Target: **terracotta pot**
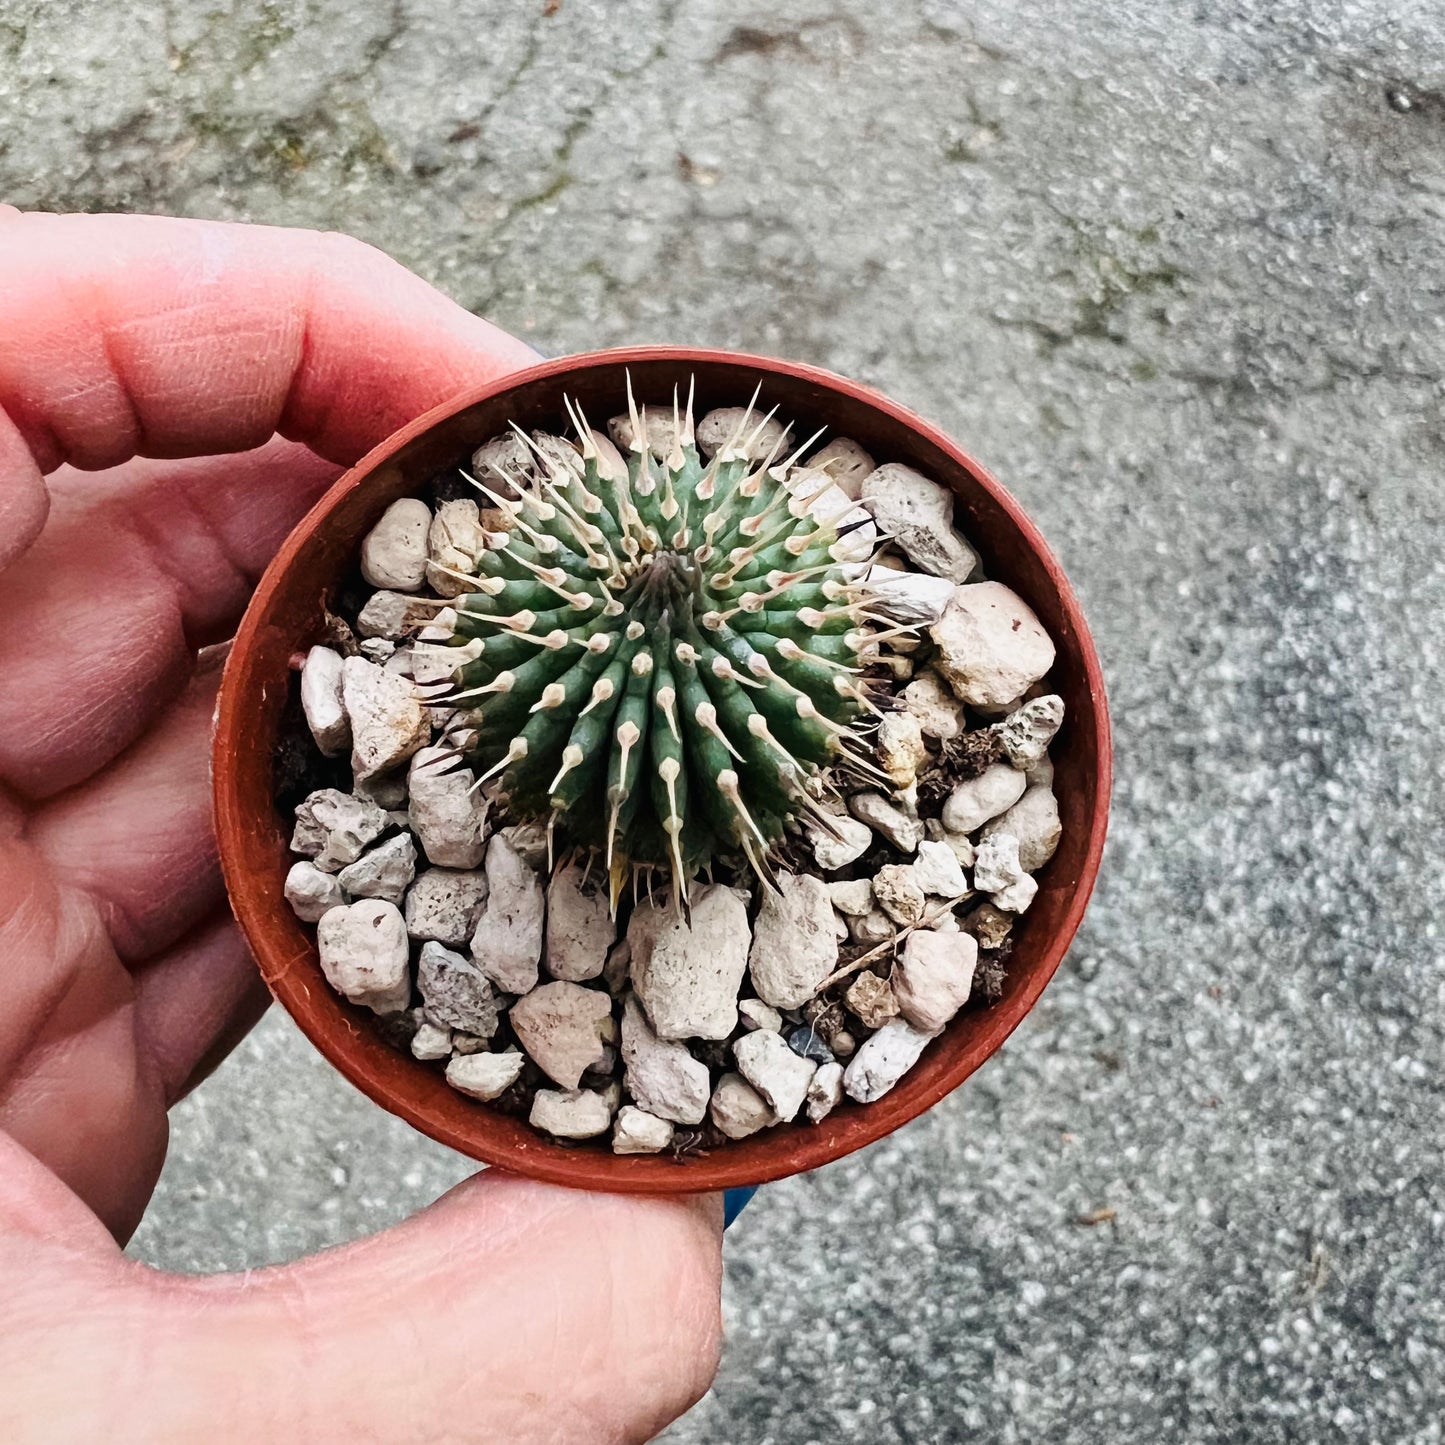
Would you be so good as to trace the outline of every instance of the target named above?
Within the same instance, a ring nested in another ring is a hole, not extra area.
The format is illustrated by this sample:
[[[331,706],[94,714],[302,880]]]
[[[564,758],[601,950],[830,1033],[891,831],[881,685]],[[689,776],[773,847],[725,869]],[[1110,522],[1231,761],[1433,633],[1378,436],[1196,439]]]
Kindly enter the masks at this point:
[[[991,474],[929,423],[869,389],[810,366],[726,352],[650,346],[561,358],[463,394],[396,433],[342,477],[290,536],[265,574],[239,629],[221,687],[215,740],[214,795],[220,854],[233,908],[273,994],[322,1053],[362,1092],[428,1135],[476,1159],[561,1185],[632,1192],[691,1192],[760,1183],[829,1163],[891,1132],[943,1099],[996,1051],[1031,1008],[1064,956],[1092,891],[1105,837],[1112,761],[1101,667],[1073,592],[1035,526]],[[783,1125],[700,1157],[614,1156],[603,1148],[559,1147],[526,1125],[452,1091],[440,1073],[385,1044],[371,1015],[348,1004],[325,984],[312,932],[298,922],[283,896],[291,821],[274,802],[284,713],[295,683],[289,660],[322,635],[322,604],[353,573],[361,539],[393,500],[413,492],[513,421],[529,428],[563,431],[562,393],[578,399],[595,426],[620,409],[628,369],[639,399],[667,399],[693,375],[699,416],[717,405],[745,405],[761,378],[762,400],[806,435],[818,427],[856,439],[881,460],[908,463],[956,491],[958,525],[981,553],[989,575],[1012,586],[1032,605],[1058,646],[1055,682],[1067,705],[1066,724],[1052,752],[1064,834],[1056,855],[1041,874],[1039,896],[1019,927],[1003,996],[990,1007],[965,1010],[891,1093],[867,1107],[845,1102],[820,1125]]]

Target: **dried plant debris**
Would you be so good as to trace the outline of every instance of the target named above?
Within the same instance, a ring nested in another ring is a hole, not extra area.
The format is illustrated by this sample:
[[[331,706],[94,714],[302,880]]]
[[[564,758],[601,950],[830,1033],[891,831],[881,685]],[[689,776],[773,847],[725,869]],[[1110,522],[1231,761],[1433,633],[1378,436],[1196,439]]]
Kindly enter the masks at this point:
[[[1061,836],[1048,749],[1065,716],[1046,683],[1054,646],[1024,601],[980,574],[976,551],[953,527],[951,494],[910,467],[875,460],[849,438],[804,438],[757,404],[694,416],[690,403],[640,407],[631,399],[601,432],[568,402],[569,435],[517,431],[490,439],[422,496],[393,502],[364,540],[354,579],[326,601],[326,634],[301,658],[282,751],[277,802],[296,816],[286,897],[317,936],[326,978],[349,1001],[374,1013],[383,1036],[482,1106],[510,1113],[569,1146],[692,1159],[758,1132],[881,1098],[965,1008],[985,1006],[1003,993],[1014,931]]]

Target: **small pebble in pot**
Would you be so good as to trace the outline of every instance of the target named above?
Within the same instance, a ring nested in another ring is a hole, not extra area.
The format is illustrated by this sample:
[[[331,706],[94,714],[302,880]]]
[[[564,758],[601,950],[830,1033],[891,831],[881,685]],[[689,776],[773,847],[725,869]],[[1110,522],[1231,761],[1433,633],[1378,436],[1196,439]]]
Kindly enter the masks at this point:
[[[808,1024],[802,1024],[791,1030],[787,1036],[788,1046],[801,1057],[820,1065],[829,1064],[835,1060],[832,1052],[819,1036],[814,1027]]]
[[[1049,786],[1031,785],[1015,805],[983,827],[982,837],[986,838],[997,832],[1010,833],[1018,839],[1020,864],[1025,871],[1032,873],[1042,868],[1052,857],[1063,834],[1057,801]]]
[[[418,589],[424,580],[427,560],[427,538],[432,519],[431,510],[417,498],[402,498],[391,504],[363,541],[361,551],[361,568],[363,576],[372,586],[406,592]]]
[[[497,1098],[516,1082],[523,1070],[526,1058],[518,1051],[508,1051],[503,1053],[475,1053],[454,1057],[446,1069],[446,1080],[453,1088],[469,1097],[488,1102]]]
[[[836,871],[854,862],[866,852],[873,842],[872,830],[867,824],[855,818],[843,816],[831,816],[829,827],[815,822],[808,825],[806,831],[817,866],[824,872]]]
[[[996,906],[1007,911],[1018,913],[1026,911],[1039,887],[1020,865],[1018,839],[1011,834],[998,832],[983,840],[977,850],[975,868],[975,886],[979,891],[990,893]]]
[[[779,1122],[778,1117],[765,1099],[739,1073],[728,1073],[723,1075],[712,1095],[708,1109],[708,1114],[713,1124],[728,1138],[736,1140],[744,1138]]]
[[[622,1107],[615,1119],[612,1142],[613,1151],[618,1154],[658,1153],[672,1145],[675,1129],[672,1123],[629,1104]]]
[[[1035,614],[1017,594],[999,582],[982,582],[957,588],[942,617],[929,631],[938,651],[934,665],[961,699],[975,707],[1000,707],[1010,704],[1048,671],[1055,659],[1055,646]]]
[[[305,922],[316,923],[330,909],[347,902],[337,877],[318,868],[309,860],[301,860],[292,865],[285,880],[284,895],[299,919]]]
[[[991,950],[999,948],[1007,938],[1015,920],[1015,914],[1003,910],[991,903],[983,903],[965,916],[962,923],[963,930],[971,934],[977,939],[980,949]]]
[[[808,1085],[816,1068],[815,1063],[796,1054],[780,1036],[766,1031],[747,1033],[735,1042],[733,1048],[739,1071],[784,1122],[793,1119],[802,1106]]]
[[[899,1005],[890,983],[869,969],[861,973],[853,980],[845,996],[847,1007],[866,1028],[874,1030],[880,1028],[899,1013]]]
[[[379,898],[398,905],[415,876],[417,855],[411,834],[403,832],[371,849],[355,862],[342,869],[337,876],[341,886],[353,897]]]
[[[851,500],[859,500],[862,483],[876,468],[874,459],[860,444],[847,437],[837,437],[827,442],[807,459],[807,466],[812,469],[826,470],[840,490]]]
[[[906,854],[913,853],[924,836],[924,824],[915,817],[910,816],[880,793],[866,792],[852,796],[848,804],[850,811],[855,817],[883,835],[899,851]]]
[[[1055,694],[1047,694],[1027,702],[994,726],[993,730],[998,737],[1005,754],[1014,767],[1025,771],[1039,763],[1046,755],[1050,743],[1062,725],[1065,709],[1062,698]]]
[[[343,660],[338,653],[324,646],[313,646],[309,651],[301,671],[300,692],[304,715],[319,750],[326,756],[339,756],[349,751],[351,740],[351,726],[342,699]]]
[[[906,926],[918,923],[924,915],[926,900],[924,892],[918,883],[911,865],[889,864],[880,869],[874,880],[874,891],[879,907],[899,925]]]
[[[434,1061],[449,1058],[452,1052],[452,1033],[450,1029],[427,1022],[423,1022],[413,1037],[411,1043],[411,1051],[414,1057],[422,1061]]]
[[[593,1138],[608,1131],[612,1124],[613,1110],[611,1102],[604,1093],[591,1090],[559,1090],[539,1089],[533,1099],[528,1123],[558,1138],[571,1139]]]
[[[747,1030],[764,1029],[774,1032],[781,1031],[783,1024],[782,1016],[776,1009],[758,999],[745,999],[738,1004],[739,1019]]]
[[[415,941],[431,940],[454,946],[465,946],[470,939],[487,895],[486,875],[479,870],[457,870],[430,868],[420,874],[407,892],[404,907],[408,932]]]
[[[391,822],[384,809],[370,799],[332,789],[322,789],[309,795],[295,810],[295,826],[290,845],[292,851],[312,858],[317,868],[333,874],[358,859],[369,845],[385,831]]]
[[[844,1065],[836,1062],[828,1062],[820,1066],[809,1085],[805,1102],[807,1115],[811,1123],[820,1123],[843,1098]]]
[[[871,1103],[891,1090],[908,1070],[916,1063],[933,1036],[919,1031],[899,1017],[891,1020],[862,1044],[845,1071],[845,1089],[849,1096],[860,1103]]]

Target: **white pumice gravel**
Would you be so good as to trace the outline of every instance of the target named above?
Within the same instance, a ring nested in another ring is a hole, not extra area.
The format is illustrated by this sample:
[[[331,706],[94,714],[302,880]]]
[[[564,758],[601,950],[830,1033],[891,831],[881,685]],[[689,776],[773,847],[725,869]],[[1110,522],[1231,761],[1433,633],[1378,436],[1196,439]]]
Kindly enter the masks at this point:
[[[309,649],[301,671],[300,692],[304,715],[312,735],[321,753],[329,757],[342,755],[349,750],[351,742],[351,726],[343,701],[343,658],[331,648],[317,645]]]
[[[900,1018],[891,1020],[862,1043],[845,1069],[844,1088],[850,1098],[864,1104],[874,1102],[890,1091],[918,1060],[934,1035],[920,1031]]]
[[[709,460],[722,448],[733,442],[736,453],[753,462],[761,462],[770,457],[780,460],[786,456],[792,444],[791,432],[785,424],[775,418],[763,419],[757,412],[748,415],[745,408],[730,407],[715,409],[701,418],[695,429],[698,448]]]
[[[840,489],[853,501],[859,500],[863,480],[877,468],[874,459],[857,441],[844,437],[835,437],[825,443],[807,459],[806,464],[809,469],[826,471]]]
[[[505,836],[496,835],[486,844],[485,863],[487,897],[471,939],[471,955],[485,974],[504,992],[524,995],[537,985],[544,930],[544,894],[540,878]]]
[[[876,592],[878,612],[896,622],[906,624],[932,624],[941,618],[953,594],[955,583],[946,577],[879,566],[873,566],[866,575],[867,584]]]
[[[901,1016],[921,1032],[932,1034],[940,1030],[959,1012],[969,997],[977,960],[977,941],[964,932],[948,933],[920,930],[907,937],[892,977],[892,985]]]
[[[873,909],[874,903],[872,880],[867,878],[828,883],[828,894],[833,907],[839,912],[850,917],[865,915]]]
[[[474,788],[474,773],[458,763],[451,749],[429,746],[419,749],[411,759],[407,778],[409,827],[432,865],[465,870],[477,868],[482,862],[485,849],[484,834],[487,811],[485,798]]]
[[[323,789],[309,795],[296,809],[294,830],[290,845],[293,852],[309,857],[320,870],[333,873],[356,861],[370,844],[392,825],[386,811],[371,799],[333,789]]]
[[[498,1053],[481,1052],[455,1056],[446,1067],[445,1074],[448,1083],[459,1092],[484,1102],[495,1100],[519,1079],[525,1066],[525,1058],[519,1051],[510,1050]]]
[[[897,932],[895,922],[880,908],[874,908],[867,913],[849,920],[850,936],[855,944],[870,948],[886,943]]]
[[[433,940],[422,945],[417,966],[417,983],[426,1015],[432,1021],[474,1037],[489,1038],[495,1034],[500,1014],[500,1000],[490,980],[470,959]]]
[[[393,645],[389,648],[372,648],[381,655],[371,660],[382,660],[395,654],[397,642],[416,634],[432,622],[438,611],[436,606],[421,598],[401,592],[382,590],[373,594],[359,612],[356,629],[359,636],[379,645],[390,641]]]
[[[1055,646],[1033,611],[1015,592],[998,582],[982,582],[957,588],[942,617],[929,630],[938,651],[935,667],[957,694],[968,704],[998,707],[1008,705],[1048,672],[1055,659]]]
[[[515,1002],[509,1014],[510,1024],[525,1052],[554,1081],[567,1089],[577,1089],[584,1074],[602,1062],[605,1056],[606,1036],[612,1032],[612,1002],[606,993],[564,980],[541,984]]]
[[[952,527],[953,495],[948,489],[903,464],[889,463],[878,468],[862,482],[860,496],[885,535],[891,536],[914,563],[923,570],[961,584],[967,581],[978,564],[977,554]]]
[[[658,462],[665,462],[672,452],[679,444],[679,419],[670,407],[651,406],[643,405],[638,408],[638,417],[646,436],[649,452]],[[635,434],[630,414],[619,414],[608,419],[606,426],[608,436],[622,454],[632,450]]]
[[[1016,804],[984,826],[981,835],[985,839],[998,831],[1012,834],[1018,841],[1020,866],[1028,873],[1035,873],[1047,864],[1056,850],[1062,835],[1062,827],[1057,801],[1049,786],[1029,786]]]
[[[925,894],[943,898],[961,898],[968,890],[968,883],[958,857],[946,842],[924,840],[918,846],[912,866],[915,881]]]
[[[1048,689],[1055,648],[1033,612],[1008,586],[980,580],[976,553],[952,527],[953,494],[907,465],[875,461],[855,440],[834,438],[784,478],[798,509],[848,525],[848,574],[874,589],[873,613],[899,627],[863,655],[871,687],[886,695],[868,746],[877,774],[819,777],[815,797],[833,828],[806,817],[777,855],[777,892],[724,868],[692,886],[690,920],[673,913],[666,881],[611,904],[605,866],[584,856],[552,858],[543,824],[509,819],[499,783],[478,781],[465,756],[486,713],[446,702],[458,668],[481,654],[484,639],[449,646],[467,573],[512,523],[504,509],[476,497],[394,502],[364,541],[361,570],[371,589],[330,639],[296,660],[301,711],[318,756],[351,762],[351,789],[318,788],[297,806],[285,896],[301,922],[314,927],[327,981],[357,1006],[397,1018],[396,1044],[480,1104],[502,1097],[544,1135],[632,1156],[707,1149],[772,1128],[817,1126],[840,1106],[866,1105],[894,1087],[937,1035],[988,996],[1063,832],[1048,749],[1066,720],[1062,698]],[[705,456],[730,442],[755,464],[792,444],[777,418],[735,435],[740,409],[709,412],[696,429]],[[504,497],[540,465],[523,440],[508,433],[478,447],[468,469]],[[645,409],[649,448],[664,460],[677,445],[671,405]],[[593,440],[607,467],[634,441],[631,416],[617,416]],[[536,431],[533,444],[570,468],[579,453],[566,439]]]
[[[919,719],[909,711],[888,712],[879,722],[876,738],[876,749],[880,764],[898,789],[908,789],[916,780],[919,770],[929,757],[925,744]]]
[[[359,782],[387,772],[404,762],[430,739],[429,720],[410,680],[357,656],[346,658],[343,664],[343,696],[352,731],[351,762],[354,776]]]
[[[819,1066],[809,1083],[805,1098],[805,1105],[809,1122],[816,1124],[822,1122],[843,1099],[844,1064],[834,1061]]]
[[[784,1020],[781,1013],[776,1009],[756,998],[741,1000],[738,1006],[740,1021],[744,1028],[749,1030],[764,1029],[774,1032],[781,1032]]]
[[[425,581],[434,592],[443,597],[456,597],[471,589],[465,578],[456,576],[458,572],[469,572],[485,546],[478,505],[471,497],[440,502],[430,523],[427,538],[427,558],[424,571]]]
[[[799,1008],[815,995],[823,980],[838,966],[838,942],[833,930],[834,912],[826,885],[818,877],[780,873],[777,891],[766,890],[754,926],[748,969],[758,995],[764,1002],[783,1010]]]
[[[612,1141],[613,1152],[619,1154],[649,1154],[662,1152],[672,1144],[675,1132],[674,1124],[629,1103],[620,1109],[614,1122]]]
[[[967,835],[1014,805],[1022,796],[1027,786],[1027,776],[1005,763],[997,763],[990,766],[976,777],[958,784],[945,800],[940,817],[944,828],[950,832]]]
[[[346,902],[338,876],[322,870],[309,860],[302,860],[293,864],[289,870],[284,885],[284,895],[302,922],[315,923],[329,910]]]
[[[779,1123],[779,1118],[763,1096],[740,1074],[735,1072],[722,1075],[713,1093],[707,1115],[722,1134],[733,1140],[743,1139]]]
[[[404,920],[395,905],[381,900],[364,900],[330,909],[316,925],[321,968],[331,986],[349,1001],[381,1015],[397,1013],[408,1005],[411,989],[408,942]]]
[[[908,864],[890,864],[882,866],[874,879],[874,895],[879,908],[896,923],[903,927],[918,924],[924,915],[926,904],[925,890],[920,886],[913,866]]]
[[[901,853],[911,854],[924,836],[924,824],[882,794],[870,791],[853,795],[847,804],[853,816],[884,836],[887,841]]]
[[[1023,868],[1020,860],[1018,839],[1012,834],[998,831],[982,841],[977,848],[974,881],[978,891],[990,894],[994,904],[1002,910],[1017,913],[1026,912],[1037,892],[1038,884]]]
[[[462,871],[430,867],[420,873],[406,894],[404,905],[405,919],[410,936],[417,941],[431,940],[456,947],[469,945],[487,896],[487,881],[485,873],[479,870]]]
[[[412,1055],[420,1061],[438,1061],[451,1057],[453,1033],[451,1029],[424,1021],[413,1036],[411,1044]]]
[[[964,707],[937,674],[927,671],[918,675],[903,688],[900,694],[902,705],[917,718],[923,735],[941,740],[952,740],[965,730]]]
[[[1055,694],[1047,694],[1027,702],[995,725],[993,729],[1010,763],[1024,772],[1046,759],[1048,747],[1062,726],[1065,708],[1062,698]]]
[[[553,977],[573,982],[584,982],[600,976],[615,936],[615,929],[600,868],[594,868],[590,880],[586,867],[574,861],[556,871],[547,886],[544,955],[546,969]]]
[[[707,1066],[692,1055],[683,1042],[659,1039],[635,997],[629,997],[624,1005],[621,1028],[621,1054],[625,1070],[625,1085],[638,1104],[652,1113],[678,1124],[691,1125],[701,1122],[706,1112],[711,1082]]]
[[[737,1000],[748,961],[749,930],[746,904],[734,889],[716,884],[692,889],[691,925],[662,901],[638,904],[628,927],[633,987],[659,1037],[670,1039],[726,1039],[737,1026]]]
[[[614,1111],[611,1102],[603,1093],[592,1090],[557,1090],[539,1089],[534,1096],[529,1121],[533,1126],[557,1138],[581,1140],[593,1138],[605,1133],[611,1128]]]
[[[744,1035],[735,1042],[733,1049],[739,1072],[766,1101],[775,1114],[784,1122],[793,1119],[803,1104],[808,1086],[817,1068],[817,1064],[793,1051],[781,1035],[766,1031],[755,1031]]]
[[[379,898],[399,905],[416,874],[417,855],[414,840],[409,833],[403,832],[376,845],[338,873],[337,882],[345,893],[355,898]]]
[[[430,507],[416,498],[402,498],[391,504],[363,541],[361,549],[361,568],[364,579],[374,587],[399,591],[413,591],[421,586],[425,578],[428,533],[432,519]]]
[[[872,846],[873,834],[869,825],[855,818],[844,815],[833,815],[830,827],[811,821],[805,831],[811,843],[814,861],[822,872],[833,872],[852,864]]]

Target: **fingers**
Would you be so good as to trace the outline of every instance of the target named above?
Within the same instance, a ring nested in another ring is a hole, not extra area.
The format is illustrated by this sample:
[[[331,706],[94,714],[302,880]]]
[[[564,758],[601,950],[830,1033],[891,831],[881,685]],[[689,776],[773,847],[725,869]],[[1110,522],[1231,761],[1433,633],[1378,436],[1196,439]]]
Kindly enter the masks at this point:
[[[161,1089],[150,1059],[137,1047],[134,980],[117,958],[89,898],[57,883],[43,859],[21,839],[0,842],[0,1037],[0,1127],[86,1202],[118,1238],[127,1238],[138,1221],[162,1164],[167,1134]]]
[[[9,414],[44,472],[66,461],[87,469],[112,466],[132,456],[189,456],[251,449],[279,431],[334,461],[351,462],[406,421],[464,387],[535,361],[531,348],[473,316],[378,251],[340,235],[141,216],[0,216],[0,409]]]
[[[275,548],[336,475],[337,469],[297,444],[276,440],[245,454],[180,462],[134,462],[92,479],[70,471],[53,478],[53,512],[38,542],[0,578],[0,764],[0,778],[30,798],[51,796],[102,768],[135,740],[186,684],[196,647],[228,635]]]
[[[137,976],[137,1039],[158,1073],[167,1109],[208,1076],[264,1013],[270,996],[227,908],[221,906],[210,921],[160,957],[146,964]]]
[[[717,1197],[691,1200],[630,1199],[565,1191],[491,1173],[467,1181],[410,1222],[374,1238],[291,1266],[235,1277],[168,1284],[165,1341],[151,1339],[146,1376],[124,1383],[105,1434],[138,1389],[151,1401],[168,1400],[186,1416],[170,1433],[151,1415],[149,1439],[304,1439],[325,1445],[362,1439],[420,1445],[549,1442],[595,1445],[648,1439],[697,1399],[711,1381],[719,1349],[720,1213]]]
[[[49,511],[49,495],[41,474],[23,438],[12,422],[0,410],[0,573],[26,551],[40,534]]]
[[[34,814],[27,839],[67,891],[87,898],[109,935],[120,959],[131,967],[170,946],[222,902],[223,893],[210,817],[208,747],[217,675],[214,669],[193,680],[183,695],[144,738],[87,785],[60,796]]]

